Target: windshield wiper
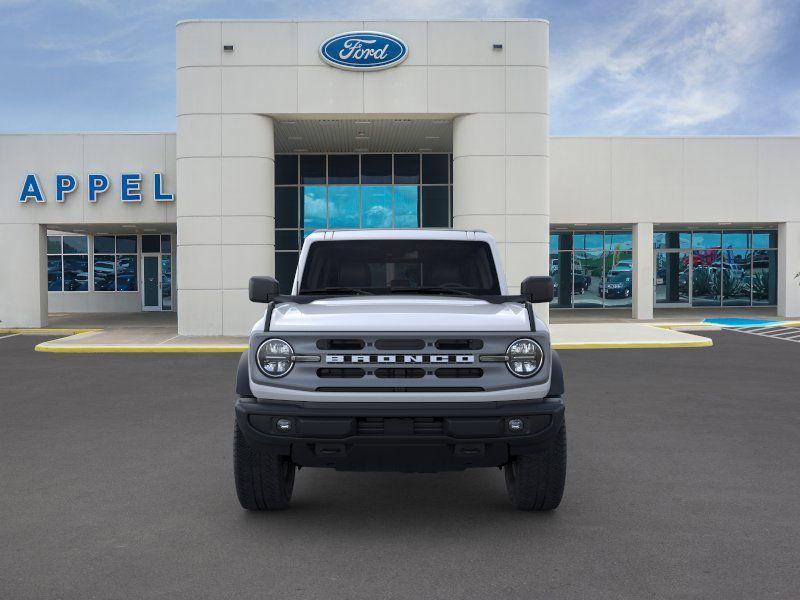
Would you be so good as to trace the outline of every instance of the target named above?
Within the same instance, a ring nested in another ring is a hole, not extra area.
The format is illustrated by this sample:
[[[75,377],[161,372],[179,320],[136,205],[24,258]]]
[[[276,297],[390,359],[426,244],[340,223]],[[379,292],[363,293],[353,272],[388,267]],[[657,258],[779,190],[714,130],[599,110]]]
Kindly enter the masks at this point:
[[[459,289],[443,286],[432,286],[430,287],[400,288],[390,288],[390,293],[417,293],[424,294],[428,293],[435,294],[450,294],[476,298],[480,298],[480,296],[476,294]]]
[[[311,294],[336,294],[340,293],[358,295],[375,295],[371,292],[360,288],[342,287],[324,287],[326,288],[310,289],[304,289],[300,290],[300,295]]]

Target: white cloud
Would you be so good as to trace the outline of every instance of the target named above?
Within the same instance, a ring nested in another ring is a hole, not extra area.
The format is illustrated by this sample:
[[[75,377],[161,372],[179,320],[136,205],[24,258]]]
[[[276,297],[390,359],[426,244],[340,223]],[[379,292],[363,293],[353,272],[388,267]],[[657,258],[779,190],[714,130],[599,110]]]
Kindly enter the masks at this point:
[[[581,102],[588,102],[587,93],[598,101],[593,103],[604,107],[595,116],[616,134],[645,130],[664,133],[683,132],[728,116],[738,108],[747,94],[749,75],[779,44],[782,19],[778,4],[770,0],[709,0],[701,2],[671,0],[654,8],[641,4],[621,22],[610,24],[560,53],[555,51],[552,62],[552,91],[555,106],[565,106],[579,96]]]

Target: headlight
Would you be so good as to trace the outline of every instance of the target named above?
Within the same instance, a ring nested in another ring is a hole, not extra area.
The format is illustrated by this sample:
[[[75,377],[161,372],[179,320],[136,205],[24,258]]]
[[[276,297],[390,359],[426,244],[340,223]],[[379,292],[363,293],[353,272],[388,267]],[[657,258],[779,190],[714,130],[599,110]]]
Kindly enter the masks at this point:
[[[541,368],[544,363],[544,353],[541,346],[535,341],[531,339],[523,338],[515,341],[510,344],[506,352],[508,357],[507,366],[513,375],[520,377],[530,377],[536,374]]]
[[[281,339],[276,338],[272,338],[264,341],[259,347],[256,354],[256,362],[262,373],[269,377],[282,377],[289,373],[293,366],[294,362],[294,353],[292,348],[289,343]]]

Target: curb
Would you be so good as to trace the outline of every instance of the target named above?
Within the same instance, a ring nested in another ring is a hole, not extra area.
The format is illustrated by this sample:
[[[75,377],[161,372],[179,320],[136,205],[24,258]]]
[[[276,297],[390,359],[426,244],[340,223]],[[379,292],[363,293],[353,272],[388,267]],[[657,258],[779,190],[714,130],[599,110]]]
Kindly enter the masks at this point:
[[[239,346],[221,345],[196,346],[180,345],[163,346],[155,345],[124,346],[116,345],[50,345],[48,341],[35,346],[34,350],[38,352],[59,353],[77,353],[81,354],[96,353],[240,353],[247,349],[246,345]]]
[[[581,350],[604,349],[648,349],[689,348],[696,348],[713,346],[713,340],[705,338],[697,341],[691,341],[675,342],[669,341],[611,342],[565,342],[561,343],[557,342],[551,344],[552,348],[558,350]]]

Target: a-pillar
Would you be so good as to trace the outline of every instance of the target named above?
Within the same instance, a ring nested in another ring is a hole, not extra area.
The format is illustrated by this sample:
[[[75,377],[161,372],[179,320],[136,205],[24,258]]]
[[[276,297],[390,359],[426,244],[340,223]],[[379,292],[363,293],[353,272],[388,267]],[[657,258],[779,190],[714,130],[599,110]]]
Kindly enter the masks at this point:
[[[469,114],[455,118],[453,133],[454,186],[453,199],[453,227],[459,229],[484,229],[497,239],[503,260],[506,279],[510,293],[518,293],[521,281],[528,275],[548,275],[549,249],[549,195],[548,116],[542,113],[504,113],[500,114]],[[538,316],[547,322],[550,306],[543,304],[534,307]]]
[[[633,246],[632,295],[633,308],[632,315],[633,319],[648,320],[653,319],[654,294],[653,281],[653,223],[638,223],[633,226],[632,234]]]
[[[0,328],[19,327],[42,327],[47,325],[47,270],[46,231],[45,227],[37,224],[1,224],[0,229],[0,239],[5,250],[0,256],[0,315]]]
[[[778,287],[777,310],[778,316],[788,318],[800,318],[800,222],[787,222],[779,224],[778,237]]]
[[[246,335],[255,321],[263,314],[264,306],[249,302],[247,288],[251,275],[274,275],[274,131],[272,118],[254,114],[189,114],[178,117],[177,166],[179,196],[177,200],[178,252],[178,330],[181,335]]]

